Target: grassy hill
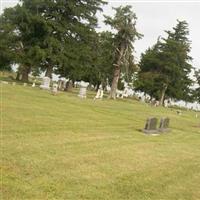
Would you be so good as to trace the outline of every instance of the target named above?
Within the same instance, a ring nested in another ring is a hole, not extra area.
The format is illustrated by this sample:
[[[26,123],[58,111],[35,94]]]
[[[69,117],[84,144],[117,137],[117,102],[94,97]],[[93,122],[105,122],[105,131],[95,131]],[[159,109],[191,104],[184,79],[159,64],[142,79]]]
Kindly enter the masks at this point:
[[[177,115],[175,110],[167,108],[155,108],[133,100],[119,100],[113,101],[105,99],[101,101],[94,101],[90,98],[86,99],[78,99],[76,91],[72,93],[60,93],[56,96],[51,95],[48,91],[43,91],[37,88],[1,84],[1,112],[2,118],[1,141],[1,199],[17,200],[28,199],[40,200],[49,199],[64,199],[77,200],[81,199],[100,200],[194,200],[200,199],[200,126],[200,120],[195,117],[195,112],[189,111],[184,111],[182,116]],[[148,116],[160,117],[165,116],[170,117],[172,132],[155,136],[146,135],[139,131],[144,125]],[[90,97],[95,96],[91,92]]]

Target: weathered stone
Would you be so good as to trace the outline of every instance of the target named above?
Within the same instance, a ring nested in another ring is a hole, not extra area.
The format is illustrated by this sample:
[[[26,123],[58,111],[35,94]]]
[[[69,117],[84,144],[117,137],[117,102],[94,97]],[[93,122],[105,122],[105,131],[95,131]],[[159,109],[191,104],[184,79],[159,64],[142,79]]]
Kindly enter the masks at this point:
[[[41,90],[42,89],[50,90],[50,83],[51,79],[48,77],[44,77],[41,85],[40,86]]]
[[[86,97],[87,88],[89,84],[88,82],[81,81],[80,85],[80,89],[79,94],[78,96],[81,98],[86,98],[87,96]]]
[[[103,86],[100,86],[95,97],[94,96],[94,100],[98,99],[102,99],[104,94],[102,87]]]
[[[52,92],[55,96],[57,94],[58,90],[58,84],[54,83],[52,88]]]
[[[146,122],[145,127],[143,130],[143,132],[148,134],[149,133],[158,133],[157,125],[158,119],[154,117],[150,118],[148,118]]]
[[[161,118],[159,129],[160,132],[166,132],[170,131],[169,127],[170,119],[168,118]]]

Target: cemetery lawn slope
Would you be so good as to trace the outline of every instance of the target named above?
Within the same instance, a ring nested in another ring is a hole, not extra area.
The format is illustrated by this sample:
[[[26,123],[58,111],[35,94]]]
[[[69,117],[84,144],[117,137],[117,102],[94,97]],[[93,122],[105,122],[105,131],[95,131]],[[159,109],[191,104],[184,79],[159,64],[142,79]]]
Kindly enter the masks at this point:
[[[103,200],[195,200],[200,199],[200,128],[199,118],[195,118],[195,112],[184,110],[182,115],[177,115],[175,110],[168,108],[154,108],[133,100],[110,100],[94,101],[90,98],[86,99],[78,99],[76,91],[69,93],[60,93],[56,96],[51,95],[48,91],[43,91],[37,88],[1,84],[1,127],[1,200],[16,200],[31,199],[35,200],[54,199],[80,200],[78,199]],[[171,132],[155,136],[145,135],[140,131],[143,127],[148,116],[163,117],[170,117]]]

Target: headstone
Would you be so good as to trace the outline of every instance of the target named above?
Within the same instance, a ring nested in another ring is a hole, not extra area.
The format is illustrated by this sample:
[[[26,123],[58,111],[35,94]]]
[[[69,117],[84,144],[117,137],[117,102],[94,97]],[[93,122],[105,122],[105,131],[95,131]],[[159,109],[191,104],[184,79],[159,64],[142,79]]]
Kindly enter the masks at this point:
[[[15,86],[16,84],[16,82],[13,82],[12,85]]]
[[[33,82],[32,87],[35,87],[35,82]]]
[[[78,88],[79,84],[80,85],[78,81],[75,81],[74,83],[74,87],[77,88]]]
[[[154,106],[157,107],[160,105],[160,102],[157,100],[156,99]]]
[[[65,89],[64,90],[69,92],[72,91],[73,87],[73,84],[71,80],[69,81],[67,81],[65,85]]]
[[[58,90],[58,84],[54,83],[52,88],[52,92],[55,96],[57,94]]]
[[[159,129],[160,132],[166,132],[170,131],[169,126],[170,119],[168,118],[161,118]]]
[[[86,97],[87,88],[89,84],[88,82],[81,81],[80,84],[80,88],[79,95],[77,95],[81,98],[86,98],[87,96]]]
[[[10,84],[6,81],[1,81],[1,83],[6,84]]]
[[[63,91],[66,89],[66,85],[68,80],[67,80],[64,78],[60,78],[58,81],[58,90]]]
[[[145,127],[143,130],[143,132],[149,134],[154,133],[158,133],[157,125],[158,119],[154,117],[152,118],[148,118],[146,122]]]
[[[109,92],[111,91],[111,88],[108,84],[106,87],[106,91]]]
[[[121,90],[116,90],[116,97],[118,98],[122,98],[123,100],[123,91]]]
[[[102,87],[99,87],[99,88],[95,97],[94,100],[97,99],[102,99],[103,97],[103,91]]]
[[[181,110],[177,110],[176,112],[178,115],[182,115],[182,111]]]
[[[124,89],[123,94],[122,92],[122,96],[127,98],[128,96],[128,87],[127,85]]]
[[[169,100],[165,99],[164,102],[164,107],[168,108],[166,107],[170,106],[168,104]]]
[[[27,83],[24,83],[23,86],[27,86]]]
[[[50,90],[50,81],[51,81],[49,77],[43,77],[42,84],[40,86],[41,90],[42,89]]]

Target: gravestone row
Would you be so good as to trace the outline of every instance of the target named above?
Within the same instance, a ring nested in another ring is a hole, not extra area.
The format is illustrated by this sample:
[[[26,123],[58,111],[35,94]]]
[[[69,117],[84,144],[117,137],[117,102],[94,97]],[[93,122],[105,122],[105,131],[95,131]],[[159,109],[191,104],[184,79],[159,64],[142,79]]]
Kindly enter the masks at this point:
[[[158,121],[158,119],[154,117],[150,118],[148,118],[146,122],[145,127],[143,130],[144,133],[149,134],[159,133],[166,132],[170,131],[169,127],[170,119],[168,118],[161,118],[159,128],[157,127]]]

